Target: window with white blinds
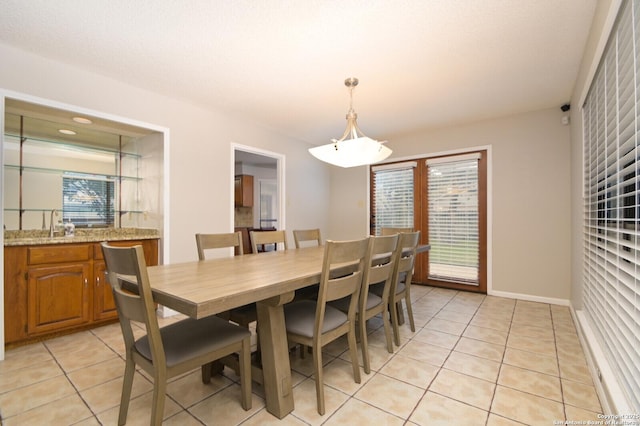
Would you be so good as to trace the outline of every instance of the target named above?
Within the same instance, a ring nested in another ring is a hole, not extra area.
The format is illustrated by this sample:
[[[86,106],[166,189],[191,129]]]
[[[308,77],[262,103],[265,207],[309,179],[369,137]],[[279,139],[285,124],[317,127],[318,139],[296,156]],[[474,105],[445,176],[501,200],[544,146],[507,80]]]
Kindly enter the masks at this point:
[[[584,282],[583,300],[586,316],[630,406],[636,412],[640,412],[640,283],[640,192],[639,188],[640,156],[638,137],[640,92],[640,1],[624,1],[583,108],[584,202]]]
[[[426,160],[428,176],[428,231],[431,248],[429,254],[429,279],[475,285],[479,285],[479,230],[478,163],[481,154],[470,154]]]
[[[373,204],[372,233],[380,236],[380,229],[384,227],[414,228],[414,170],[417,164],[413,161],[372,167],[372,188]]]
[[[79,176],[63,176],[63,218],[64,222],[71,222],[78,226],[112,226],[114,223],[114,180],[102,179],[95,177]]]

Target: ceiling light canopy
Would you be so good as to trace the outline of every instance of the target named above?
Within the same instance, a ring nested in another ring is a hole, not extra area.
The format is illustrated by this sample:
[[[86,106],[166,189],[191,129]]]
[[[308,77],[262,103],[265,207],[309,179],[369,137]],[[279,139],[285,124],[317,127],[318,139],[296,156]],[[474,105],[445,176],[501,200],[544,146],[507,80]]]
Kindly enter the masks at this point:
[[[385,159],[392,153],[392,150],[383,145],[384,142],[380,142],[367,137],[359,128],[357,124],[357,115],[353,108],[353,89],[357,86],[359,82],[357,78],[347,78],[344,85],[349,88],[350,98],[350,107],[346,116],[347,122],[347,127],[344,133],[340,139],[332,139],[332,143],[308,149],[310,153],[320,160],[341,167],[352,167],[376,163]]]

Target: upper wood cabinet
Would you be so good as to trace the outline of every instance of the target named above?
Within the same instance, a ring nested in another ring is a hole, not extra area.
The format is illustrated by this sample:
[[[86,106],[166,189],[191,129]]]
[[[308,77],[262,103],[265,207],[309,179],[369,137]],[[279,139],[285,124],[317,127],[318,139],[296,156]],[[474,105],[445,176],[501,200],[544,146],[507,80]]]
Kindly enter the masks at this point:
[[[235,175],[235,207],[253,207],[253,176],[247,175]]]

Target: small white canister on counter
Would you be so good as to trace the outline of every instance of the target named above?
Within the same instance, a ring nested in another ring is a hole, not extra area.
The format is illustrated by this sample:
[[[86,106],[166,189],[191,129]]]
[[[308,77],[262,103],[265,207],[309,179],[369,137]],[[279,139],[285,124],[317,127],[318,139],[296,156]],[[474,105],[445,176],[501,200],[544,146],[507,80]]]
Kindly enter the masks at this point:
[[[75,233],[75,225],[69,220],[68,222],[64,224],[64,235],[67,237],[73,237]]]

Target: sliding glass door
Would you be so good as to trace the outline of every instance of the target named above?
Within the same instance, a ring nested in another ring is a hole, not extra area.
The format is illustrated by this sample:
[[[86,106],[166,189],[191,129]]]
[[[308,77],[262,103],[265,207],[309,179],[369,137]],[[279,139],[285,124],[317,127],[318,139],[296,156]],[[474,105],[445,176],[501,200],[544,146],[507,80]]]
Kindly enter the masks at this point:
[[[487,242],[486,227],[486,150],[463,154],[419,159],[414,161],[373,166],[371,170],[371,233],[379,236],[381,227],[405,227],[421,231],[421,244],[431,244],[430,251],[418,257],[413,281],[431,285],[486,293],[486,246]]]

